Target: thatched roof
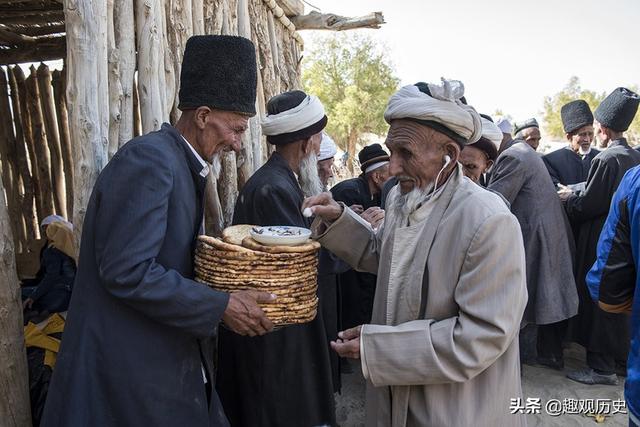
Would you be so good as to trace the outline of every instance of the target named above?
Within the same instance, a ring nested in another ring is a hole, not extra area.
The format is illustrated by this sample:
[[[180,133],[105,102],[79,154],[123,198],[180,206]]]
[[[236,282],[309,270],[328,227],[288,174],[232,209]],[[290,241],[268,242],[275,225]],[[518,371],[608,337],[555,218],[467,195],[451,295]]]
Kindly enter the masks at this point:
[[[0,64],[10,64],[24,62],[33,62],[47,60],[59,59],[65,57],[65,32],[64,15],[62,1],[50,0],[0,0]]]

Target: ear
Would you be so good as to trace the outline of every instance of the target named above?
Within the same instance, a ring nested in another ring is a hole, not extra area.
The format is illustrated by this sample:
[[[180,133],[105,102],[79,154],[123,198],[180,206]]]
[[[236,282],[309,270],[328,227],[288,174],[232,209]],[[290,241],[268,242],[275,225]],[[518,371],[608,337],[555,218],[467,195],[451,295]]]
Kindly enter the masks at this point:
[[[572,139],[572,135],[568,133],[565,133],[566,138],[570,143]]]
[[[312,138],[313,137],[308,137],[310,138],[307,138],[302,141],[301,148],[304,155],[309,155],[313,147]]]
[[[491,168],[493,166],[494,162],[493,160],[488,160],[486,163],[487,165],[484,172],[485,172]]]
[[[193,119],[197,128],[201,130],[205,128],[208,119],[211,112],[211,108],[204,106],[196,108]]]
[[[461,150],[461,149],[457,143],[453,142],[452,143],[448,143],[444,148],[445,150],[445,154],[449,155],[451,159],[451,161],[448,166],[457,163]]]

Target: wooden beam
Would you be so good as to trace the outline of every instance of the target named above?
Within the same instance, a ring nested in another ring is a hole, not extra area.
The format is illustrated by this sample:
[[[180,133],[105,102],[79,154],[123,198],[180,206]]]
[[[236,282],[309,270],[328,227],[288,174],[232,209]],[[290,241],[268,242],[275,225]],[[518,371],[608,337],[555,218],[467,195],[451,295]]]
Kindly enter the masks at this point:
[[[54,12],[48,13],[45,15],[27,15],[17,14],[13,16],[0,15],[0,24],[11,25],[43,25],[55,23],[64,23],[64,13],[56,11]]]
[[[66,55],[66,44],[61,44],[36,46],[32,49],[26,50],[14,48],[10,49],[0,49],[0,65],[16,64],[28,62],[40,62],[50,60],[63,59]]]
[[[385,23],[382,12],[374,12],[364,16],[351,18],[332,14],[324,14],[313,11],[306,15],[292,17],[291,20],[294,24],[297,30],[323,30],[340,31],[363,28],[372,28],[376,29]]]
[[[52,24],[54,25],[26,26],[22,26],[22,25],[6,27],[4,28],[6,31],[10,31],[14,33],[33,37],[44,36],[58,34],[62,34],[66,32],[65,24]]]
[[[286,16],[290,17],[304,14],[304,3],[299,0],[277,0],[278,5],[282,8]]]

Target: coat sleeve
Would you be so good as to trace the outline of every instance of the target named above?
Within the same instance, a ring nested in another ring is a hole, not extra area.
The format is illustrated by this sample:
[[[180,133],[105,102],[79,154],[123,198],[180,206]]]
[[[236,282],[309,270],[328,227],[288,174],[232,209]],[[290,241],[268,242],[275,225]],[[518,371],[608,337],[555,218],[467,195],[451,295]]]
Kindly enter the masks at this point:
[[[586,183],[586,189],[578,195],[574,195],[567,199],[565,206],[568,215],[571,219],[582,222],[606,215],[609,210],[609,202],[611,201],[614,190],[614,186],[617,174],[617,167],[614,166],[615,162],[608,163],[598,158],[593,158]]]
[[[140,147],[133,147],[115,160],[111,166],[109,186],[101,191],[95,222],[96,261],[103,286],[109,293],[137,311],[156,321],[182,330],[200,338],[214,335],[215,328],[225,311],[228,300],[228,294],[217,291],[184,277],[175,270],[166,268],[155,259],[163,246],[168,222],[169,197],[173,186],[173,173],[171,169],[171,162],[159,147],[149,144]]]
[[[556,187],[560,184],[565,184],[560,181],[559,173],[553,165],[550,159],[547,154],[547,156],[543,156],[542,159],[548,171],[553,183]]]
[[[416,320],[395,326],[375,325],[364,325],[361,333],[362,363],[363,371],[375,386],[438,384],[464,382],[478,375],[495,362],[508,348],[517,336],[527,299],[524,250],[520,228],[515,218],[506,212],[489,217],[477,230],[468,248],[453,297],[460,310],[456,316],[443,319]]]
[[[377,274],[380,248],[381,243],[378,236],[382,236],[384,232],[384,224],[377,234],[371,228],[369,224],[349,208],[345,206],[341,217],[324,230],[321,221],[316,220],[312,226],[316,239],[327,249],[358,271]]]
[[[627,197],[619,191],[615,196],[608,216],[599,238],[597,246],[596,261],[586,277],[586,281],[593,300],[597,302],[600,308],[606,311],[614,313],[630,313],[634,296],[636,275],[636,268],[632,252],[630,214]],[[624,180],[620,187],[624,186]]]
[[[491,178],[487,189],[501,194],[512,205],[524,183],[524,174],[520,160],[512,156],[507,155],[502,157],[495,166],[495,168],[491,175]]]
[[[62,274],[64,259],[61,253],[54,248],[48,247],[44,252],[41,260],[43,275],[35,290],[30,297],[32,300],[37,301],[53,289],[54,285],[62,282]]]

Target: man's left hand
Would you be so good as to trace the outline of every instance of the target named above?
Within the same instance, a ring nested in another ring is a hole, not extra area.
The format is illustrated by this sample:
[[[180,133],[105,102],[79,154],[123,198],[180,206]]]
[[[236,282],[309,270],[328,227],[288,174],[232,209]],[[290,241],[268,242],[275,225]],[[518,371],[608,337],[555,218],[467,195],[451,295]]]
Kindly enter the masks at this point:
[[[331,341],[331,346],[333,350],[337,352],[340,357],[358,359],[360,358],[360,341],[361,325],[338,333],[338,339],[334,341]]]
[[[559,184],[559,188],[560,188],[557,192],[558,196],[560,197],[561,201],[566,201],[570,196],[574,194],[572,190],[568,187],[561,184]]]

